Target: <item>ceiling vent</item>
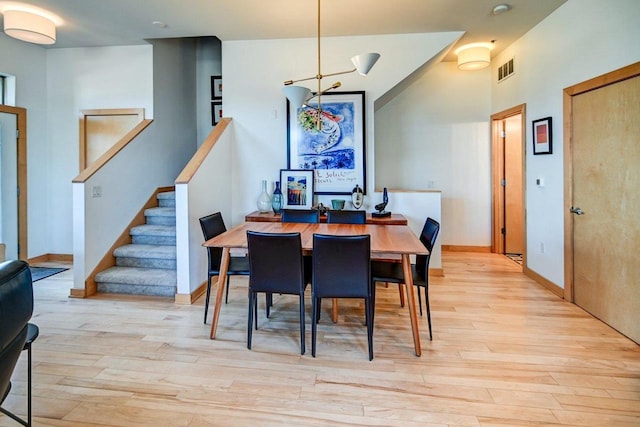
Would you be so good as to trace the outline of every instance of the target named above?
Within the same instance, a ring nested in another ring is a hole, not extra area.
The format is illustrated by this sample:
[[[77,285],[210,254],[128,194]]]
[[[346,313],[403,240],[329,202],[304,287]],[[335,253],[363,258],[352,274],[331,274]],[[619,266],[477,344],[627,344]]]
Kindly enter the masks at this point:
[[[514,64],[514,58],[512,58],[498,68],[498,83],[513,75],[515,73]]]

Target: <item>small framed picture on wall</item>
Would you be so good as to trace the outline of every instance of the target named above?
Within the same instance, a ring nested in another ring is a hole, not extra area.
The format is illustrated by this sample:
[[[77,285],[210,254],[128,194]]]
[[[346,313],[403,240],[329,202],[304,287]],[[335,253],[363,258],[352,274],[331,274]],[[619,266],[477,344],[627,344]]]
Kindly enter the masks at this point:
[[[212,101],[211,103],[212,117],[212,124],[213,126],[217,125],[220,120],[223,116],[222,106],[222,102],[220,101]]]
[[[222,76],[211,76],[211,99],[214,100],[221,100],[222,98],[222,88],[223,90],[222,81]]]
[[[533,155],[544,154],[552,154],[552,117],[548,117],[532,121],[533,137]]]

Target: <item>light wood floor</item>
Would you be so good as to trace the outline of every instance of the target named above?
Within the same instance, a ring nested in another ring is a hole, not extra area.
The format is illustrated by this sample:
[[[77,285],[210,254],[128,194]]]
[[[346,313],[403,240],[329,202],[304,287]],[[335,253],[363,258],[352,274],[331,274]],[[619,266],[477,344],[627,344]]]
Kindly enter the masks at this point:
[[[307,355],[299,356],[296,297],[275,297],[275,308],[269,320],[260,309],[260,329],[254,333],[253,350],[246,350],[246,279],[233,277],[230,300],[222,309],[216,341],[208,340],[209,325],[202,325],[203,300],[191,306],[179,306],[163,298],[100,297],[82,300],[67,298],[73,275],[71,270],[35,283],[35,321],[42,331],[34,346],[34,425],[63,426],[508,426],[640,426],[640,347],[572,304],[561,300],[520,273],[520,266],[502,256],[487,254],[444,253],[443,262],[446,278],[432,277],[431,296],[434,340],[429,343],[425,317],[421,318],[422,358],[414,356],[407,309],[398,307],[397,287],[379,287],[374,335],[375,360],[367,361],[363,307],[358,303],[341,301],[339,323],[331,324],[327,311],[322,315],[317,358],[310,356],[310,329],[307,323]],[[4,406],[21,414],[25,414],[26,357],[24,353],[13,377],[14,387]],[[17,425],[0,414],[0,426]]]

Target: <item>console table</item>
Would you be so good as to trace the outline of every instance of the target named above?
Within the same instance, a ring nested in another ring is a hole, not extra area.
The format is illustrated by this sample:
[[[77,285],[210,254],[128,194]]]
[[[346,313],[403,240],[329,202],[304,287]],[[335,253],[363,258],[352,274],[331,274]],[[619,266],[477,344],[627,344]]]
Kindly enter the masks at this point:
[[[369,211],[366,216],[366,224],[389,225],[407,225],[408,223],[407,219],[401,214],[392,214],[388,217],[374,218]],[[245,222],[281,222],[281,215],[270,212],[262,213],[255,211],[245,215]],[[327,221],[326,215],[321,215],[319,221],[323,223]]]

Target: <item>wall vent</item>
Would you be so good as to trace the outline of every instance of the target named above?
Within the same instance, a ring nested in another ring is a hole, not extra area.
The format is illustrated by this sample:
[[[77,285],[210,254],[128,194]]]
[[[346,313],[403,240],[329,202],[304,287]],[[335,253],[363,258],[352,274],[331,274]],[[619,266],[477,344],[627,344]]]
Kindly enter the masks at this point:
[[[515,73],[514,62],[514,58],[512,58],[498,68],[498,82],[500,82],[511,76]]]

